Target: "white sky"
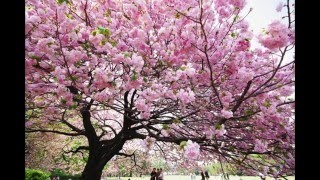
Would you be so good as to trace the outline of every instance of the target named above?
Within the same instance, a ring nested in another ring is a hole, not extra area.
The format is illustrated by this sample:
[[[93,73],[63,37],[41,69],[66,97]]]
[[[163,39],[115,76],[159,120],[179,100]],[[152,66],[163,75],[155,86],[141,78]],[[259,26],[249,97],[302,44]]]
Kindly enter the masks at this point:
[[[280,2],[286,3],[286,0],[247,0],[247,4],[245,10],[245,12],[249,10],[251,8],[253,8],[252,12],[248,15],[247,19],[252,26],[254,33],[256,33],[261,32],[262,28],[265,28],[273,20],[280,19],[281,15],[285,14],[284,11],[280,13],[276,12],[276,8]]]
[[[246,19],[249,23],[250,24],[250,28],[253,30],[254,34],[258,34],[262,32],[262,28],[267,28],[268,24],[270,24],[273,20],[277,20],[281,19],[281,17],[286,15],[286,9],[283,8],[283,9],[280,13],[275,10],[280,2],[283,2],[283,4],[286,4],[286,0],[247,0],[247,2],[246,6],[243,11],[243,13],[244,13],[248,12],[250,8],[253,8],[252,12],[246,17]],[[286,55],[283,63],[286,64],[292,61],[294,53],[294,49],[290,50]],[[252,46],[254,47],[259,46],[256,40],[256,39],[252,41]],[[290,0],[291,5],[295,1],[291,0]]]

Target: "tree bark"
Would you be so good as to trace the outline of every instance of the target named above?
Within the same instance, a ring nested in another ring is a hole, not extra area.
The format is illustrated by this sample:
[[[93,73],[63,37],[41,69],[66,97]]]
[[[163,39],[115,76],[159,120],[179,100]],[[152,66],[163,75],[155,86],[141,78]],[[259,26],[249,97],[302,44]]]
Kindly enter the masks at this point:
[[[91,104],[81,110],[82,118],[83,118],[83,122],[86,132],[86,136],[88,140],[89,148],[89,154],[88,161],[82,173],[82,175],[81,179],[84,180],[99,180],[101,179],[102,171],[104,167],[107,162],[103,163],[103,155],[101,149],[101,145],[95,131],[90,119],[91,115],[89,111],[90,107]]]
[[[93,101],[91,101],[89,105],[81,109],[81,114],[83,119],[83,123],[85,130],[85,134],[88,140],[89,150],[89,154],[88,161],[82,173],[82,180],[100,180],[101,178],[103,169],[109,160],[113,157],[119,153],[126,141],[132,139],[131,134],[128,130],[132,122],[130,122],[125,116],[123,129],[111,140],[105,141],[107,142],[100,141],[92,124],[91,119],[91,115],[89,110],[91,105]],[[127,91],[125,95],[126,97],[126,103],[125,107],[128,107],[127,97],[128,93]],[[126,113],[129,115],[131,114]]]
[[[108,156],[104,156],[107,154],[102,152],[104,152],[104,150],[100,148],[98,149],[93,149],[89,150],[89,157],[85,167],[82,173],[82,175],[81,179],[84,180],[100,180],[102,175],[103,169],[107,163],[112,157],[116,155],[118,151],[112,151],[112,149],[108,149],[109,151]]]
[[[104,166],[102,167],[100,166],[99,168],[99,163],[97,162],[93,162],[93,161],[89,163],[89,160],[88,163],[86,165],[82,174],[82,178],[80,179],[85,180],[100,180],[102,175],[102,171]]]

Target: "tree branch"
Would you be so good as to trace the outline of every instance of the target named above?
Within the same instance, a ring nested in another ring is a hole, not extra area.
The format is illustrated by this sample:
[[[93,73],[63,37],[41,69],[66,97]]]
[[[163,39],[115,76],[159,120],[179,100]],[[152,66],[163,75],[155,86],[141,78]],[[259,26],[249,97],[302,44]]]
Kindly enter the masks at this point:
[[[60,134],[68,136],[76,136],[85,135],[85,134],[84,132],[76,133],[70,133],[54,130],[38,129],[29,129],[31,130],[26,130],[24,131],[28,133],[37,132],[46,132]]]

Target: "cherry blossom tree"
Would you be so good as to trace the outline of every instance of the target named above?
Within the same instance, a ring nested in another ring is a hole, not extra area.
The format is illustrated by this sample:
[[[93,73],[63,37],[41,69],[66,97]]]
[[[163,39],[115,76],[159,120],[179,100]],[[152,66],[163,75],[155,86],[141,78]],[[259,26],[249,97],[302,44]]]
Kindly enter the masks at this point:
[[[41,169],[45,171],[49,171],[54,168],[55,168],[56,163],[54,163],[54,158],[61,155],[60,154],[63,144],[60,144],[56,141],[61,140],[61,138],[57,138],[58,134],[41,133],[41,135],[36,133],[31,133],[33,134],[26,134],[26,142],[25,147],[26,145],[25,158],[25,166],[29,168],[36,169]],[[61,165],[60,162],[59,165]]]
[[[71,151],[78,152],[88,151],[89,157],[82,174],[83,179],[97,180],[101,178],[103,168],[115,156],[134,156],[123,151],[125,144],[140,138],[141,146],[148,149],[161,144],[160,149],[167,145],[183,153],[182,157],[191,162],[205,160],[216,160],[234,165],[251,174],[261,173],[276,177],[294,174],[294,100],[291,96],[294,90],[294,59],[284,63],[287,52],[294,47],[294,6],[288,0],[276,9],[287,13],[283,19],[272,22],[261,34],[253,34],[245,18],[250,13],[243,10],[246,4],[245,0],[92,0],[39,0],[29,0],[25,2],[26,9],[25,36],[26,132],[49,132],[73,137],[80,136],[86,138],[88,142]],[[263,47],[252,47],[251,43],[256,38]]]
[[[85,139],[81,137],[76,138],[52,133],[30,133],[26,135],[26,141],[25,162],[25,166],[32,169],[40,169],[49,172],[55,169],[62,169],[66,172],[73,174],[77,174],[81,173],[85,164],[88,154],[87,152],[74,154],[71,150],[77,149],[80,145],[84,144]]]

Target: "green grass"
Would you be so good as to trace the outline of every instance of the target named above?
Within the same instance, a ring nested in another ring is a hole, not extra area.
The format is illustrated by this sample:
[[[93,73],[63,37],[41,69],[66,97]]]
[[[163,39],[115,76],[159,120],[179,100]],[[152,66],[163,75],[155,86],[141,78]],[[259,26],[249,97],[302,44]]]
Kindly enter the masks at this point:
[[[164,180],[191,180],[191,178],[190,176],[178,175],[164,175]],[[229,176],[230,180],[241,180],[239,179],[246,180],[261,180],[260,177],[250,176]],[[130,180],[150,180],[150,176],[144,176],[142,177],[121,177],[121,180],[127,180],[130,178]],[[209,180],[220,180],[222,179],[221,176],[211,176]],[[107,177],[107,180],[118,180],[118,178],[116,177]],[[296,178],[293,176],[291,176],[286,178],[289,180],[293,180]],[[201,180],[201,176],[197,176],[196,179],[197,180]],[[267,180],[271,180],[272,178],[267,177]],[[102,178],[102,180],[106,180],[106,178]],[[282,180],[284,178],[277,178]]]

